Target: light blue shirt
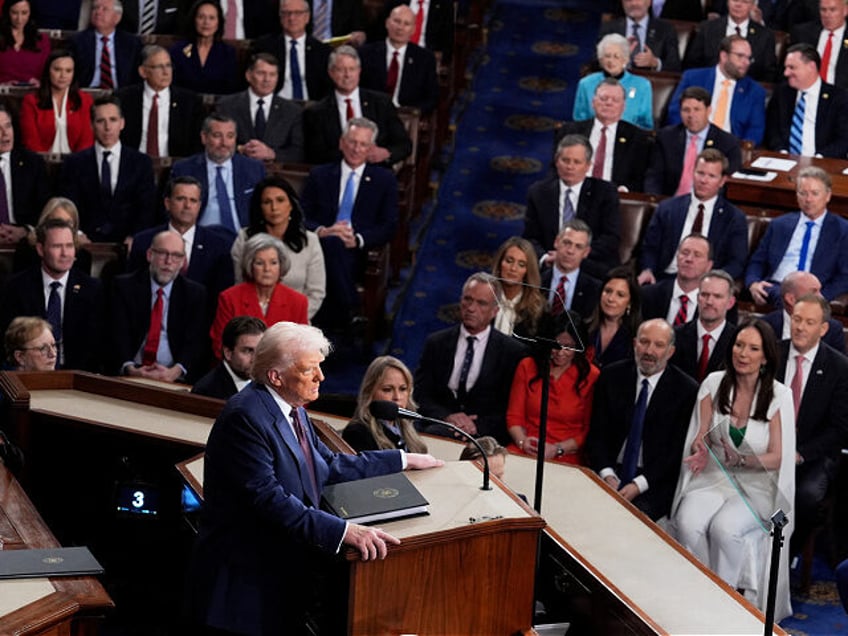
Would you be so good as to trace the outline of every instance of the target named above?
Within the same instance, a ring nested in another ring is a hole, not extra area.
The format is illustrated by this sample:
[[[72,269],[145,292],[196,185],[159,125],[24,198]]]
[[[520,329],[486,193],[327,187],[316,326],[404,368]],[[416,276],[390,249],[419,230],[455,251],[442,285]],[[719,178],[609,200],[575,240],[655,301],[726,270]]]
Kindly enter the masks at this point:
[[[797,271],[809,271],[827,211],[814,221],[802,213],[801,213],[797,224],[783,257],[769,280],[782,281],[789,273]],[[807,228],[806,221],[813,221],[813,225],[805,263],[802,269],[798,267],[803,238]]]
[[[95,48],[94,71],[90,87],[99,87],[101,83],[100,63],[103,49],[102,35],[94,30],[95,44]],[[108,48],[110,56],[112,81],[114,88],[119,88],[116,70],[115,41],[115,30],[110,35],[105,36],[108,40]]]
[[[552,270],[551,288],[548,294],[548,303],[552,306],[554,299],[556,290],[559,285],[560,280],[564,275],[566,279],[564,288],[565,292],[565,308],[569,310],[571,309],[573,299],[576,288],[576,281],[579,277],[580,271],[580,267],[570,272],[562,272],[555,264]]]
[[[156,361],[160,364],[166,367],[170,367],[174,365],[174,359],[170,348],[168,336],[168,317],[170,300],[173,284],[173,280],[163,287],[163,311],[160,338],[157,352]],[[151,313],[157,298],[157,290],[161,287],[151,276],[150,282],[151,294],[151,303],[150,307]],[[142,363],[143,350],[147,339],[145,337],[134,358],[133,362],[138,366]],[[184,367],[182,372],[185,373]]]
[[[222,167],[222,177],[225,183],[229,200],[233,226],[237,229],[241,227],[241,223],[238,217],[234,195],[232,158],[221,164],[210,161],[207,156],[206,163],[208,189],[209,193],[206,207],[197,223],[202,226],[225,225],[222,220],[220,205],[218,201],[216,183],[218,166]]]

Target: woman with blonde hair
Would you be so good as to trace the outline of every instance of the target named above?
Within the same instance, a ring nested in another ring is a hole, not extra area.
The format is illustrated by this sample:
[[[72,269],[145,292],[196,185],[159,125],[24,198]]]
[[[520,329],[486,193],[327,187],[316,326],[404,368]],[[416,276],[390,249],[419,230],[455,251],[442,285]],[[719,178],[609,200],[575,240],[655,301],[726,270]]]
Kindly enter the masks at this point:
[[[499,248],[493,259],[492,274],[499,279],[503,294],[498,296],[499,311],[495,318],[495,329],[507,335],[517,334],[528,336],[535,334],[539,320],[546,308],[546,299],[539,289],[541,281],[537,257],[531,243],[526,239],[514,236],[507,239]]]

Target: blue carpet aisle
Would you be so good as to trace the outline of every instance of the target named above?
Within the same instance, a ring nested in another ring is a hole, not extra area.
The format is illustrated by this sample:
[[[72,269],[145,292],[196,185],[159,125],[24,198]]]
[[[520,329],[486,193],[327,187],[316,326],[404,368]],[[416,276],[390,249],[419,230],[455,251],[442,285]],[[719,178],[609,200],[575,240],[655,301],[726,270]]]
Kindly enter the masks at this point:
[[[458,298],[463,280],[472,272],[491,268],[491,255],[504,239],[522,232],[526,190],[550,168],[554,121],[569,119],[580,66],[591,58],[603,5],[585,2],[513,1],[498,1],[488,17],[489,41],[469,95],[456,133],[453,159],[442,179],[437,203],[425,227],[407,290],[396,316],[389,351],[415,369],[427,334],[456,323]],[[839,603],[831,569],[818,562],[814,571],[815,582],[808,597],[793,597],[794,616],[783,621],[782,626],[795,635],[848,634],[848,619]]]

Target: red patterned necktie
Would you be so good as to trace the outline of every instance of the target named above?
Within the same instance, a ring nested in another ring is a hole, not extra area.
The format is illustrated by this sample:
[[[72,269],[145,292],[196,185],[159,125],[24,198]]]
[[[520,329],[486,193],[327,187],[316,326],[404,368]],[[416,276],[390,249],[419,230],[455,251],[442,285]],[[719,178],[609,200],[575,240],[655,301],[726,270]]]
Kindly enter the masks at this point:
[[[592,175],[594,178],[603,179],[603,173],[605,160],[607,140],[606,133],[607,127],[603,125],[601,132],[596,152]]]
[[[702,381],[706,375],[710,356],[710,344],[711,336],[705,333],[702,337],[702,348],[698,366],[698,382]]]
[[[291,412],[291,416],[296,435],[307,466],[307,470],[311,489],[310,497],[313,503],[317,508],[319,491],[317,483],[312,447],[307,436],[306,429],[301,420],[298,409],[294,408]]]
[[[680,303],[680,307],[677,313],[676,313],[673,325],[675,327],[685,324],[688,320],[688,313],[687,311],[689,299],[688,296],[684,294],[679,297]]]
[[[154,92],[149,113],[146,146],[146,152],[151,158],[155,158],[159,157],[158,135],[158,94]]]
[[[394,51],[387,71],[386,90],[387,94],[393,98],[397,84],[399,73],[398,51]]]
[[[114,88],[114,84],[112,76],[112,69],[111,58],[109,48],[109,38],[106,36],[102,36],[102,51],[100,63],[100,88],[106,89],[110,89]]]

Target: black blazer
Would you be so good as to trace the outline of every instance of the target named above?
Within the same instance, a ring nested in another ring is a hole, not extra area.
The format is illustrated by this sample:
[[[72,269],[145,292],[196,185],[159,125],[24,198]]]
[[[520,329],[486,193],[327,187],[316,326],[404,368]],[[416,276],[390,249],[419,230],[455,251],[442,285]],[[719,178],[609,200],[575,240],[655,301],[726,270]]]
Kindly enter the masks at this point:
[[[232,378],[221,362],[216,367],[194,383],[191,393],[208,397],[226,400],[238,392],[235,384]]]
[[[159,0],[157,12],[153,33],[158,34],[174,34],[178,32],[183,18],[187,13],[192,3],[187,0]],[[143,0],[122,0],[123,13],[117,28],[133,33],[138,33],[140,28],[140,5],[144,4]]]
[[[575,287],[574,295],[571,302],[571,310],[577,312],[583,320],[588,320],[591,316],[593,311],[598,304],[601,290],[601,281],[586,273],[581,269]],[[541,287],[550,289],[553,277],[553,271],[552,267],[548,267],[542,272],[541,279]],[[547,292],[543,290],[543,293],[547,296]],[[583,343],[588,346],[589,343]]]
[[[662,19],[657,19],[651,16],[648,23],[648,30],[645,40],[646,46],[650,48],[654,55],[662,61],[661,71],[681,71],[681,66],[677,36],[673,26],[668,22]],[[630,34],[626,33],[627,22],[625,17],[621,17],[601,25],[598,40],[611,33],[617,33],[626,37]]]
[[[328,74],[328,61],[332,48],[312,36],[306,35],[305,70],[301,69],[305,76],[308,95],[310,101],[319,101],[332,92],[333,85]],[[280,90],[285,79],[286,65],[285,61],[289,53],[287,49],[284,35],[280,34],[261,37],[254,42],[252,53],[263,52],[272,54],[280,62],[278,83],[276,91]]]
[[[104,311],[104,299],[101,282],[73,268],[69,273],[62,314],[62,339],[64,352],[64,368],[85,370],[95,372],[100,370],[100,364]],[[19,316],[34,316],[45,317],[46,311],[41,273],[41,264],[10,277],[5,289],[0,307],[0,327],[4,333],[13,319]]]
[[[666,318],[669,308],[674,286],[675,278],[668,278],[660,280],[654,284],[642,286],[640,290],[641,310],[642,319],[647,320],[655,318]]]
[[[115,65],[118,84],[115,88],[120,88],[141,81],[137,70],[140,65],[142,44],[139,36],[122,30],[116,30],[114,40],[113,65]],[[71,39],[69,45],[76,61],[75,75],[80,87],[90,87],[95,69],[100,63],[96,58],[96,44],[95,39],[97,35],[93,28],[89,28],[74,35]]]
[[[653,194],[674,195],[682,175],[686,146],[686,130],[683,124],[661,128],[657,134],[645,180],[644,191]],[[728,159],[730,173],[736,172],[742,165],[739,141],[732,135],[710,123],[704,145],[704,149],[715,148],[722,151]]]
[[[452,56],[455,32],[454,5],[446,0],[431,0],[426,24],[424,25],[425,43],[426,49],[442,53],[442,63],[448,63]],[[379,19],[375,21],[374,27],[368,38],[369,42],[385,39],[387,34],[385,27],[386,19],[394,8],[403,4],[410,6],[415,10],[415,2],[410,0],[388,0],[385,4]]]
[[[479,377],[467,395],[464,404],[460,402],[447,385],[451,374],[460,331],[458,325],[430,335],[425,342],[419,365],[415,373],[416,398],[419,403],[419,412],[426,416],[442,420],[452,413],[461,412],[477,415],[478,436],[491,435],[503,444],[511,440],[506,429],[505,417],[514,371],[524,352],[522,345],[492,328],[483,360]],[[435,431],[445,431],[444,427],[434,426]]]
[[[430,113],[438,105],[439,93],[435,55],[429,50],[409,42],[405,53],[398,99],[400,105],[418,108],[424,114]],[[374,91],[385,92],[388,67],[386,62],[387,48],[386,40],[365,44],[358,50],[362,67],[361,86]]]
[[[814,461],[823,457],[838,458],[840,450],[848,441],[848,358],[841,354],[822,342],[814,359],[803,393],[796,423],[797,436],[796,448],[805,461]],[[776,378],[789,387],[792,379],[785,377],[790,345],[789,340],[780,342],[781,354]]]
[[[678,20],[690,22],[699,22],[704,19],[704,12],[700,0],[667,0],[663,5],[660,17],[665,20]]]
[[[848,151],[848,119],[844,116],[848,108],[848,92],[830,84],[822,83],[818,103],[815,134],[816,153],[823,156],[844,159]],[[792,117],[795,109],[797,92],[785,82],[776,88],[768,105],[766,115],[766,131],[764,143],[769,150],[788,150]]]
[[[844,89],[848,89],[848,38],[843,37],[842,42],[834,41],[833,44],[832,54],[837,56],[834,78],[834,84],[840,88]],[[808,43],[817,48],[820,35],[823,27],[820,21],[818,19],[800,24],[791,29],[790,36],[790,44],[802,43]]]
[[[845,340],[844,331],[842,323],[832,318],[828,322],[829,326],[828,330],[821,340],[832,348],[840,353],[845,354]],[[784,313],[782,308],[761,316],[761,319],[771,326],[778,341],[782,340],[784,318],[783,313]]]
[[[699,363],[698,349],[699,345],[697,331],[697,321],[693,320],[675,329],[675,353],[669,361],[698,382],[697,376]],[[736,332],[736,326],[727,321],[723,330],[714,346],[709,358],[706,375],[724,368],[724,361],[727,348],[733,344]]]
[[[655,521],[669,512],[678,479],[689,420],[696,400],[698,384],[674,365],[668,365],[657,383],[648,403],[643,430],[642,449],[643,464],[639,472],[646,478],[649,486],[648,490],[634,499],[633,503]],[[625,360],[604,367],[595,386],[590,427],[586,443],[591,468],[597,472],[607,467],[617,468],[618,456],[627,438],[636,400],[637,369],[634,360]]]
[[[13,211],[16,224],[36,226],[43,207],[50,195],[50,190],[44,161],[40,155],[23,148],[14,148],[10,153],[10,161]]]
[[[341,159],[339,141],[342,131],[336,100],[335,93],[331,92],[328,96],[306,108],[303,115],[304,137],[308,142],[306,146],[306,158],[308,163],[319,164],[334,162]],[[359,88],[362,115],[377,124],[379,130],[376,145],[387,149],[391,154],[386,163],[389,166],[408,157],[412,150],[412,144],[390,98],[382,93],[366,89]]]
[[[266,127],[263,137],[259,139],[275,151],[275,161],[279,163],[299,163],[303,161],[304,149],[302,118],[302,106],[273,94],[264,99],[271,102],[265,105]],[[222,97],[216,107],[217,111],[233,118],[237,125],[238,144],[244,144],[255,138],[254,124],[250,110],[250,97],[247,90],[239,93]]]
[[[638,192],[642,191],[647,165],[646,158],[650,153],[654,137],[647,131],[621,119],[617,125],[613,149],[612,183],[617,186],[625,186],[630,192]],[[555,131],[554,150],[561,139],[567,134],[579,134],[589,138],[594,124],[594,118],[589,120],[566,122]]]
[[[591,228],[593,236],[590,255],[582,264],[587,273],[597,278],[603,278],[609,269],[619,264],[618,250],[620,237],[619,197],[615,187],[608,182],[587,176],[582,185],[576,212],[577,218],[584,220]],[[531,241],[539,256],[552,249],[559,230],[559,177],[550,177],[532,184],[529,190],[523,237]]]
[[[170,97],[168,135],[168,155],[174,157],[187,157],[201,150],[200,131],[203,118],[203,108],[199,96],[190,90],[170,85]],[[137,150],[141,148],[141,138],[143,127],[143,84],[136,84],[117,90],[126,124],[121,134],[122,143]]]
[[[725,35],[729,18],[724,16],[718,19],[701,21],[698,27],[697,33],[687,48],[683,63],[684,69],[714,66],[719,60],[719,46]],[[746,38],[751,46],[753,59],[747,74],[754,79],[761,82],[774,82],[778,77],[774,33],[766,27],[750,20]]]

